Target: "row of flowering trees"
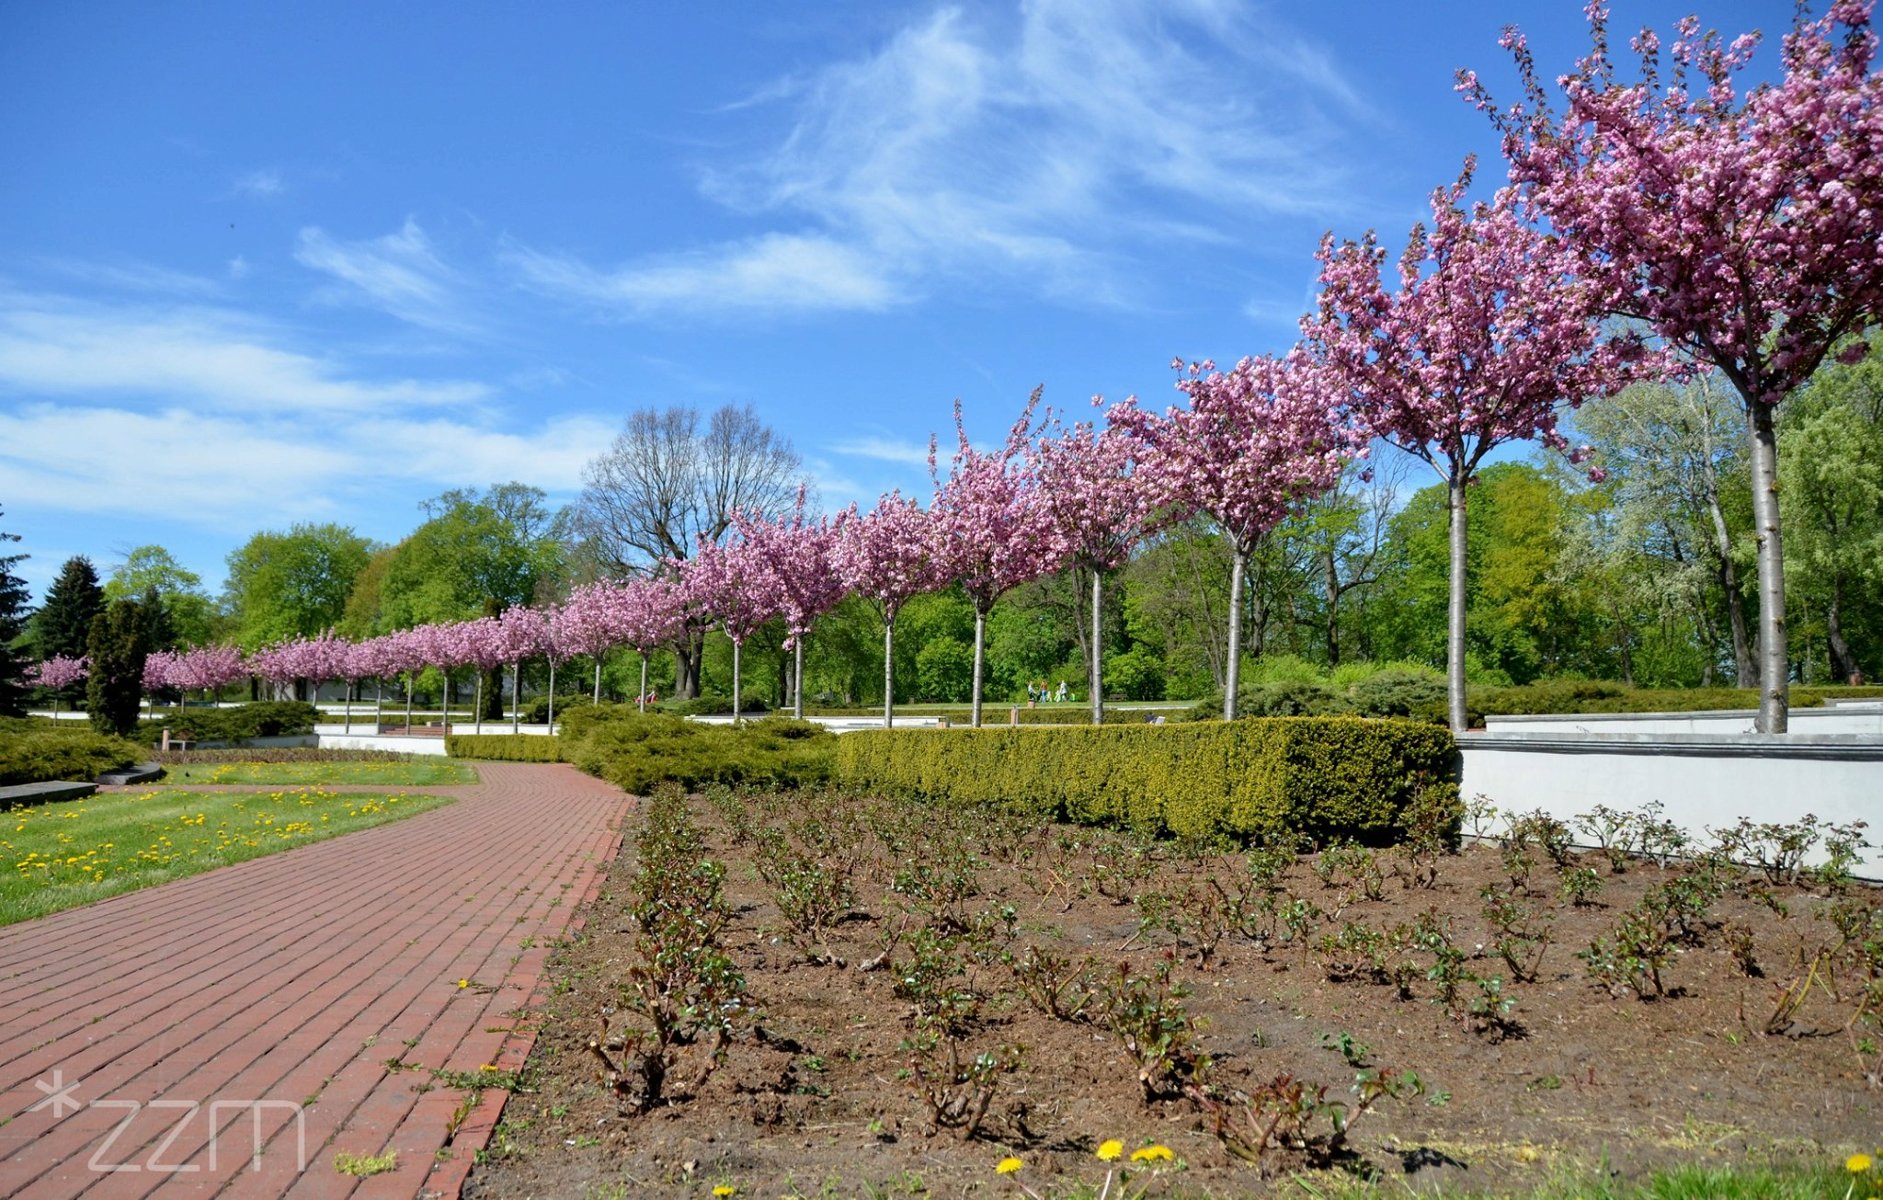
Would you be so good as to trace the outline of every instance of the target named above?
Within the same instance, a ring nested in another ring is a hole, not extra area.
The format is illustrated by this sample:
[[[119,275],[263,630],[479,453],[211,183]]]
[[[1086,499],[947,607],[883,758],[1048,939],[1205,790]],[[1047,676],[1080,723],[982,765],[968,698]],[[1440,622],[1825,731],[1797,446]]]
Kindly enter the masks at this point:
[[[1749,62],[1756,36],[1727,45],[1684,22],[1663,82],[1658,38],[1641,34],[1642,81],[1618,84],[1608,55],[1605,8],[1589,5],[1595,50],[1562,82],[1566,104],[1554,111],[1517,32],[1507,35],[1526,89],[1523,103],[1501,110],[1469,73],[1458,87],[1498,122],[1511,181],[1486,202],[1466,203],[1474,164],[1431,197],[1432,223],[1416,226],[1392,273],[1376,237],[1321,243],[1318,301],[1293,349],[1218,371],[1212,363],[1176,364],[1186,403],[1153,413],[1130,398],[1105,410],[1105,422],[1065,424],[1033,396],[998,449],[973,447],[956,406],[957,447],[945,472],[931,448],[932,503],[889,493],[872,509],[814,518],[799,504],[787,515],[735,514],[729,538],[657,565],[655,578],[586,586],[556,608],[402,631],[351,645],[330,637],[286,643],[240,660],[224,649],[192,651],[152,666],[165,686],[206,687],[236,671],[275,680],[388,678],[424,667],[493,667],[632,647],[645,655],[659,645],[717,624],[732,641],[736,713],[744,643],[766,622],[782,619],[796,660],[795,704],[802,715],[802,645],[817,619],[852,591],[876,605],[885,625],[885,724],[893,723],[893,650],[897,612],[915,594],[959,585],[975,610],[972,723],[981,723],[987,614],[1002,595],[1025,581],[1072,568],[1090,575],[1096,624],[1104,578],[1157,523],[1207,515],[1233,547],[1224,717],[1236,716],[1244,570],[1262,538],[1296,507],[1327,490],[1378,439],[1427,462],[1449,487],[1451,551],[1448,657],[1451,725],[1465,728],[1464,638],[1468,489],[1487,454],[1510,441],[1538,440],[1577,456],[1557,428],[1561,409],[1647,379],[1718,368],[1738,390],[1749,412],[1759,553],[1763,732],[1785,731],[1787,667],[1772,411],[1850,334],[1862,332],[1883,310],[1883,79],[1871,71],[1877,44],[1868,3],[1838,0],[1821,21],[1800,20],[1783,44],[1784,79],[1739,94],[1732,79]],[[1102,665],[1095,631],[1089,670],[1094,721],[1102,719]]]

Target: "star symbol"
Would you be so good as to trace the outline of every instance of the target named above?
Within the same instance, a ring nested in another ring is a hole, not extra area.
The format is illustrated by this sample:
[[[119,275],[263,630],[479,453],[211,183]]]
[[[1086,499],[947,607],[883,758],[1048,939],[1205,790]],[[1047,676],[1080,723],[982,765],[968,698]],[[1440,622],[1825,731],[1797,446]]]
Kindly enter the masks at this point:
[[[86,1106],[72,1094],[81,1081],[75,1079],[69,1084],[64,1081],[62,1071],[56,1069],[52,1072],[50,1082],[44,1079],[36,1079],[33,1085],[47,1097],[29,1107],[29,1112],[51,1107],[54,1119],[58,1120],[69,1114],[66,1109],[69,1104],[71,1112],[77,1112]]]

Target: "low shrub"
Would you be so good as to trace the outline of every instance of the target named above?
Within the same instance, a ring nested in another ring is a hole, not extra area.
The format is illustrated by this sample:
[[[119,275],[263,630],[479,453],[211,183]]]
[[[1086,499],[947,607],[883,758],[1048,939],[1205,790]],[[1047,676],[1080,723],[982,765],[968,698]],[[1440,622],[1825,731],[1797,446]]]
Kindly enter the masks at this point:
[[[444,738],[448,757],[476,760],[530,762],[563,762],[562,737],[525,734],[492,734],[488,735],[450,735]]]
[[[660,702],[657,706],[662,713],[678,716],[732,715],[734,703],[729,695],[707,693],[693,699],[673,699]],[[762,714],[770,711],[765,698],[757,692],[741,692],[740,715]]]
[[[0,786],[57,781],[88,782],[104,772],[127,767],[143,759],[148,751],[127,739],[92,732],[87,728],[9,732],[0,741]]]
[[[815,723],[773,717],[737,727],[699,724],[663,713],[596,721],[580,739],[562,738],[568,758],[580,769],[636,794],[645,794],[655,785],[668,780],[690,789],[712,782],[761,784],[794,787],[822,782],[829,779],[832,747],[837,737]]]
[[[566,716],[559,715],[560,736],[567,742],[571,743],[581,740],[599,728],[611,724],[642,720],[643,716],[634,704],[610,703],[585,705],[569,711]]]
[[[1167,727],[864,731],[845,735],[837,741],[833,772],[840,785],[956,804],[1009,806],[1043,817],[1200,838],[1222,835],[1258,840],[1307,838],[1324,843],[1347,839],[1378,845],[1398,840],[1403,816],[1429,788],[1456,780],[1457,750],[1447,730],[1412,721],[1296,717],[1185,724]]]
[[[1091,717],[1089,704],[1054,704],[1035,708],[1018,707],[1018,723],[1022,725],[1090,725]],[[1103,719],[1106,725],[1147,724],[1152,714],[1143,710],[1123,709],[1108,705],[1104,710]],[[991,726],[1009,725],[1009,706],[991,706],[984,711],[984,723]],[[1165,711],[1166,720],[1183,719],[1185,715],[1181,710]]]
[[[137,727],[138,739],[156,743],[166,727],[178,736],[187,734],[195,740],[236,740],[261,737],[296,736],[311,734],[320,715],[313,704],[297,701],[260,701],[229,708],[203,707],[167,711],[159,709],[154,716],[140,721]]]
[[[1394,668],[1381,671],[1353,683],[1347,690],[1348,699],[1357,714],[1374,717],[1399,717],[1443,723],[1447,722],[1447,689],[1444,677],[1409,669]]]
[[[242,763],[362,762],[419,762],[431,760],[431,755],[384,750],[352,749],[325,749],[309,746],[193,749],[185,751],[154,751],[146,757],[163,765]]]
[[[558,723],[574,709],[594,704],[589,693],[558,694],[555,698],[554,710]],[[549,697],[541,695],[523,709],[523,721],[534,724],[546,724],[549,719]]]

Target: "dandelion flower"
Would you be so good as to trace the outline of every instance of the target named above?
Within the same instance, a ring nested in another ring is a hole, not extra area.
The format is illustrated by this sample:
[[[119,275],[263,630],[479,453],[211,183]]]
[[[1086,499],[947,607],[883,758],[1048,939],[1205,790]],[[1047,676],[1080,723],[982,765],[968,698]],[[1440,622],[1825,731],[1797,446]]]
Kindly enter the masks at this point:
[[[460,989],[467,989],[470,985],[470,981],[467,979],[461,979],[457,981],[457,987]]]
[[[1021,1169],[1024,1164],[1020,1158],[1013,1156],[1009,1156],[999,1161],[995,1168],[997,1174],[1004,1175],[1015,1173]]]
[[[1169,1147],[1161,1144],[1151,1144],[1143,1147],[1133,1152],[1130,1159],[1135,1162],[1150,1162],[1169,1161],[1173,1159],[1173,1152]]]
[[[714,1187],[711,1194],[716,1197],[729,1197],[735,1195],[737,1190],[734,1186],[726,1184],[721,1184]]]
[[[1860,1174],[1870,1171],[1873,1165],[1873,1160],[1870,1155],[1862,1153],[1856,1153],[1847,1158],[1845,1164],[1845,1169],[1852,1174]]]
[[[1107,1139],[1097,1148],[1096,1157],[1102,1161],[1113,1161],[1121,1157],[1123,1153],[1123,1143],[1117,1139]]]

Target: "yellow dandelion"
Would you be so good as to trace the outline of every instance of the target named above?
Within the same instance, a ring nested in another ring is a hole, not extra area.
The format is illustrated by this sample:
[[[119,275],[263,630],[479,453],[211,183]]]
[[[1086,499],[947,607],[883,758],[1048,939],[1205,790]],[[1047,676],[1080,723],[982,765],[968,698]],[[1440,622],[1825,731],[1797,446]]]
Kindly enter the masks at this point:
[[[714,1187],[711,1194],[716,1197],[729,1197],[735,1195],[737,1190],[734,1186],[726,1184],[722,1184]]]
[[[499,1070],[499,1067],[493,1064],[481,1064],[478,1070],[485,1072],[494,1072]]]
[[[1020,1158],[1013,1156],[1008,1156],[999,1161],[995,1168],[997,1174],[1004,1175],[1012,1174],[1020,1170],[1024,1164]]]
[[[1160,1144],[1151,1144],[1134,1151],[1131,1156],[1133,1162],[1148,1162],[1171,1161],[1174,1156],[1172,1150],[1167,1146]]]
[[[460,989],[467,989],[470,985],[470,981],[467,979],[461,979],[457,981],[457,987]]]
[[[1115,1161],[1123,1155],[1123,1143],[1117,1139],[1109,1139],[1100,1144],[1096,1151],[1096,1157],[1102,1161]]]
[[[1845,1168],[1849,1173],[1860,1174],[1870,1171],[1873,1165],[1874,1161],[1870,1155],[1862,1153],[1852,1155],[1846,1159]]]

